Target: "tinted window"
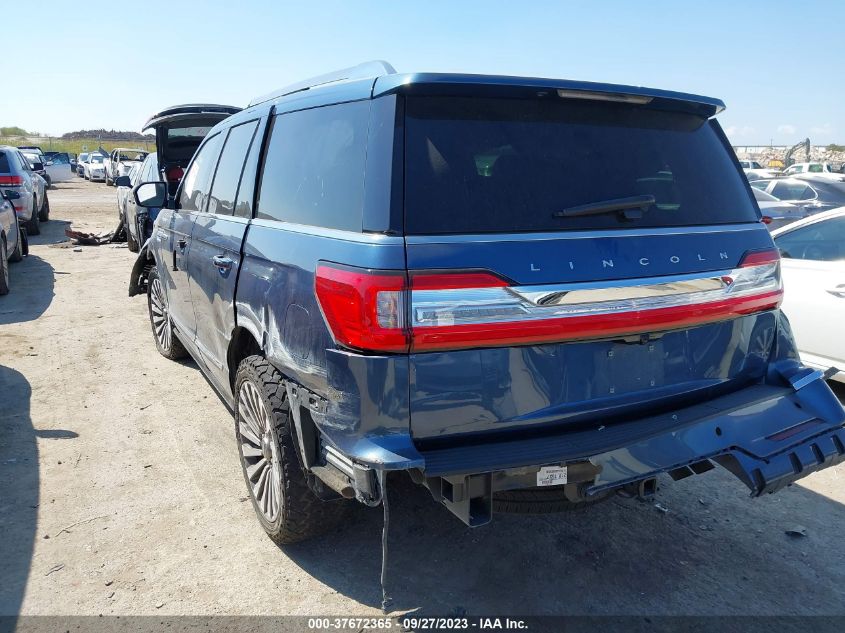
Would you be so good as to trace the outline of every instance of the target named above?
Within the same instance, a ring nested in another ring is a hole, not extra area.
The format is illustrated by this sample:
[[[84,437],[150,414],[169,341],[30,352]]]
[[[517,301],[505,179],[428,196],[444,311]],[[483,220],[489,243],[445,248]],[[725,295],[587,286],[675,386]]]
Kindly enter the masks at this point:
[[[228,215],[233,214],[238,186],[246,157],[257,126],[257,120],[230,128],[230,130],[220,157],[213,183],[207,212]]]
[[[237,198],[234,214],[241,217],[252,218],[256,179],[257,175],[262,134],[259,131],[254,138],[243,171],[238,189]]]
[[[7,156],[4,152],[0,152],[0,172],[7,173],[11,171],[9,163]]]
[[[220,152],[223,135],[217,133],[206,141],[199,149],[182,181],[181,192],[179,198],[179,203],[181,211],[190,211],[205,210],[209,187]]]
[[[793,230],[774,239],[784,258],[801,259],[823,261],[833,261],[845,259],[845,217],[836,217]]]
[[[497,232],[697,225],[756,221],[756,210],[730,154],[711,121],[691,115],[612,103],[565,100],[527,100],[436,97],[419,97],[406,99],[405,221],[407,233]],[[621,213],[562,217],[561,212],[568,208],[635,196],[652,196],[656,200],[638,220],[626,220]]]
[[[272,133],[263,170],[257,217],[325,227],[360,231],[362,224],[362,209],[369,101],[360,101],[279,115],[275,117]]]
[[[808,200],[815,198],[815,193],[811,187],[806,184],[794,182],[776,182],[771,192],[773,195],[782,200]]]
[[[821,164],[812,164],[808,166],[808,172],[813,173],[822,173],[823,169]]]

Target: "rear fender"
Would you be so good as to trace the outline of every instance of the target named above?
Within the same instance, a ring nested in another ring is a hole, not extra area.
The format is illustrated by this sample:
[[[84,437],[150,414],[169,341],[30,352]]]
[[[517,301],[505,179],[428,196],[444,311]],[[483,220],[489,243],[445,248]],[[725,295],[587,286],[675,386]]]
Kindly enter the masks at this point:
[[[140,249],[130,275],[129,290],[129,296],[132,297],[141,294],[146,294],[147,290],[147,279],[149,271],[156,263],[154,258],[149,248],[150,239],[148,239]]]

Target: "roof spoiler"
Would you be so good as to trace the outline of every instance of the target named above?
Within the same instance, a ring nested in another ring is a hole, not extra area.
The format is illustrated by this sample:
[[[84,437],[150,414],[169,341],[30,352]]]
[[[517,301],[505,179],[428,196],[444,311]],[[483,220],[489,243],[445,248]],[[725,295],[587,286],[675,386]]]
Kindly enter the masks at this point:
[[[379,77],[397,73],[392,65],[382,60],[374,60],[314,77],[289,85],[277,90],[255,98],[249,102],[249,107],[297,92],[306,90],[327,84],[341,81],[357,79],[374,79]]]

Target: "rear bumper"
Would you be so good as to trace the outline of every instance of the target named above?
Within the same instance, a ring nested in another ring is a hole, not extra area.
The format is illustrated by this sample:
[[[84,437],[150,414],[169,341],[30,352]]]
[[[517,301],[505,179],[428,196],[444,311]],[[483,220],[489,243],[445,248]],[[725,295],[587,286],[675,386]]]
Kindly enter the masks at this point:
[[[583,494],[588,496],[668,472],[676,479],[705,470],[715,461],[740,479],[756,495],[774,492],[807,474],[845,461],[845,411],[819,373],[790,362],[776,379],[781,385],[758,384],[711,401],[650,417],[605,426],[596,425],[555,435],[537,435],[483,443],[453,444],[442,448],[417,451],[410,436],[390,435],[389,444],[373,449],[388,437],[372,437],[339,447],[352,460],[377,469],[419,469],[425,477],[448,477],[498,472],[540,465],[590,463],[595,467],[596,477],[583,485]]]

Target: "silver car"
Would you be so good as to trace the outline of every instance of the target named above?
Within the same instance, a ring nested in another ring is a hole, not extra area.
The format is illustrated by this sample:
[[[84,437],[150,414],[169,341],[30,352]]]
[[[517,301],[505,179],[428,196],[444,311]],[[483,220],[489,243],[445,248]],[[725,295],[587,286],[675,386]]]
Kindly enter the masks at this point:
[[[15,192],[19,194],[12,202],[19,221],[26,228],[29,235],[40,235],[40,221],[48,221],[50,208],[46,188],[46,182],[34,171],[30,163],[17,147],[6,146],[0,146],[0,189]]]
[[[21,260],[28,252],[26,232],[21,226],[18,217],[14,210],[14,201],[19,198],[19,193],[11,191],[0,190],[0,295],[8,294],[10,289],[9,270],[9,262],[16,262]]]
[[[106,157],[98,153],[92,153],[89,157],[84,166],[84,177],[91,181],[97,181],[97,180],[105,182],[106,177],[105,172],[105,166],[104,161]]]

